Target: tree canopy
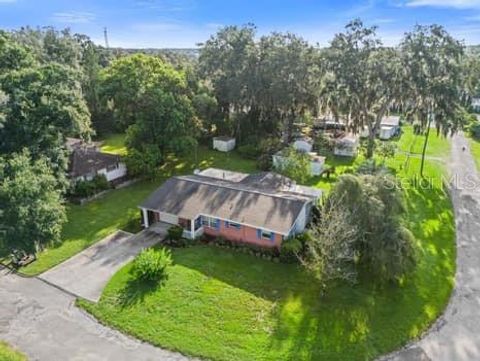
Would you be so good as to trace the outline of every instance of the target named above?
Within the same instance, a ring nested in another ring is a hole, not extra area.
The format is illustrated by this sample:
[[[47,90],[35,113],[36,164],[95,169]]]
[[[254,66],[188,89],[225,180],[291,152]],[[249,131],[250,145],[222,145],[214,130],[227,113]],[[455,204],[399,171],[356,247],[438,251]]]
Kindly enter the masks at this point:
[[[4,240],[8,249],[20,249],[34,253],[45,245],[54,243],[60,240],[62,226],[66,219],[66,213],[61,195],[58,191],[58,185],[56,177],[51,168],[49,159],[42,157],[34,161],[29,152],[25,150],[10,157],[6,160],[0,160],[0,204],[2,205],[0,215],[0,226],[5,232]]]

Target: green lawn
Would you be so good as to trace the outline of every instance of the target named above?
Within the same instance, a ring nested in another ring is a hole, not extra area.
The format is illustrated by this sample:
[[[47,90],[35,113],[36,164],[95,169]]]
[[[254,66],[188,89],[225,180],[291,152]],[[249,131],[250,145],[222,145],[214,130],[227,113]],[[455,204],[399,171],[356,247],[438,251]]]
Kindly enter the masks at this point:
[[[415,155],[420,156],[422,152],[425,137],[423,135],[419,136],[413,133],[413,127],[409,125],[404,125],[402,128],[402,134],[400,138],[395,140],[399,151],[409,152]],[[449,139],[437,134],[436,129],[431,129],[427,146],[426,155],[432,157],[447,158],[450,154],[451,147]]]
[[[123,156],[127,154],[127,149],[125,145],[125,134],[114,133],[107,136],[102,141],[101,151],[106,153],[115,154]]]
[[[192,173],[195,168],[215,167],[238,171],[251,172],[255,171],[255,162],[241,158],[237,153],[223,153],[200,147],[197,155],[192,154],[182,158],[169,157],[168,162],[162,167],[160,176],[156,181],[150,182],[143,181],[122,189],[111,191],[101,198],[82,206],[69,204],[67,212],[68,221],[63,230],[62,242],[39,253],[35,262],[21,269],[22,273],[29,275],[36,275],[64,261],[118,229],[123,229],[129,231],[139,231],[140,215],[137,206],[157,187],[167,178],[176,174]]]
[[[95,305],[84,301],[78,303],[103,322],[151,343],[187,354],[216,360],[370,360],[395,349],[421,334],[438,316],[447,304],[453,285],[455,268],[454,220],[450,200],[441,187],[443,163],[427,160],[425,172],[432,181],[431,189],[414,186],[420,163],[420,158],[399,154],[387,164],[395,168],[398,176],[404,181],[408,210],[407,224],[415,235],[419,245],[419,263],[414,274],[399,287],[376,287],[367,275],[357,286],[339,285],[322,298],[318,284],[307,274],[296,266],[277,264],[227,250],[204,246],[174,250],[175,265],[167,282],[162,288],[148,287],[133,282],[128,274],[131,265],[127,265],[114,276],[106,288],[99,303]],[[441,139],[436,149],[443,152],[446,145]],[[348,168],[348,160],[338,165],[342,172]],[[407,140],[401,139],[402,147],[410,147]],[[323,180],[317,183],[328,186]]]
[[[469,140],[470,146],[470,150],[472,154],[476,164],[478,170],[480,170],[480,142],[474,139],[470,138]]]
[[[420,262],[414,275],[405,281],[402,287],[376,288],[367,276],[356,286],[340,285],[330,291],[325,297],[321,297],[318,283],[296,266],[273,263],[228,250],[205,246],[173,250],[175,265],[165,286],[160,288],[148,287],[132,282],[129,275],[130,264],[119,271],[108,284],[98,305],[79,300],[79,304],[103,322],[151,343],[187,354],[217,360],[369,360],[399,347],[425,330],[444,309],[452,289],[455,259],[453,215],[448,197],[438,187],[430,191],[413,189],[405,191],[408,201],[408,224],[418,239],[421,251]],[[427,168],[432,173],[438,167],[433,166]]]
[[[26,361],[27,359],[24,355],[10,347],[9,345],[2,341],[0,341],[0,361]]]

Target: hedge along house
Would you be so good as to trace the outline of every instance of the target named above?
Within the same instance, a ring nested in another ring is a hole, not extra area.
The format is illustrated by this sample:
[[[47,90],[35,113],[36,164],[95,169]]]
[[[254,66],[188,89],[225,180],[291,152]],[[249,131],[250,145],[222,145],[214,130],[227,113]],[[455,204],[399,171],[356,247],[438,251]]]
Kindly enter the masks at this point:
[[[248,175],[243,173],[231,172],[211,168],[197,174],[170,178],[139,206],[142,212],[143,224],[145,228],[154,227],[157,222],[183,226],[184,237],[192,239],[203,235],[224,237],[229,240],[260,245],[267,247],[280,247],[282,240],[299,233],[303,232],[310,218],[312,207],[322,195],[320,190],[308,187],[298,186],[288,178],[269,172]]]

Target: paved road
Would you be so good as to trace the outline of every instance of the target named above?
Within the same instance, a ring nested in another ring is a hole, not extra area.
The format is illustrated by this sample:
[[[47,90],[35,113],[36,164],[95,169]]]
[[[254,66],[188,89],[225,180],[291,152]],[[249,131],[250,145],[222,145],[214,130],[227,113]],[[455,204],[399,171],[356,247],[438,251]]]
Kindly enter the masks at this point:
[[[422,339],[397,353],[383,359],[391,361],[480,361],[480,179],[466,139],[460,134],[453,137],[452,147],[451,172],[454,180],[451,191],[453,204],[455,211],[457,231],[457,261],[456,286],[449,305],[445,313]],[[466,151],[463,151],[462,147],[466,147]]]
[[[142,249],[150,247],[162,240],[167,233],[166,227],[161,235],[145,230],[135,235],[122,231],[118,231],[110,235],[104,239],[57,266],[43,273],[40,278],[63,289],[68,291],[74,295],[79,296],[94,302],[98,301],[105,286],[113,275],[124,265],[134,258]]]

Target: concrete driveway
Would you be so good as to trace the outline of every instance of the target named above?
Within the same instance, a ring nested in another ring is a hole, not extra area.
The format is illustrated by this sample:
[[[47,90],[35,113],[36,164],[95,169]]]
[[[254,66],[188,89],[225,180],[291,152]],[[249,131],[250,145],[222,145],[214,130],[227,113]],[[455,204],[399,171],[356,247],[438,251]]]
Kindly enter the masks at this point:
[[[94,302],[98,301],[101,295],[103,289],[112,276],[120,268],[131,260],[144,248],[150,247],[162,240],[166,234],[166,229],[156,233],[146,230],[135,235],[122,231],[118,231],[114,233],[80,253],[66,261],[40,275],[39,278],[72,294]]]

